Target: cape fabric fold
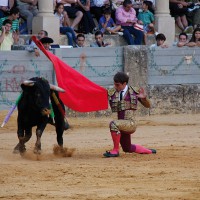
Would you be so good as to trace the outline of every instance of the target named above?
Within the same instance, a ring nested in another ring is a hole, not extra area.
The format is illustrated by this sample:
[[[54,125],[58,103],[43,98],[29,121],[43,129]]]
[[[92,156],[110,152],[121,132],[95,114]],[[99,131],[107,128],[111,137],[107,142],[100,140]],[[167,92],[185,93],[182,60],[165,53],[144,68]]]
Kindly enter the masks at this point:
[[[104,110],[108,108],[108,99],[107,90],[104,88],[94,83],[65,63],[56,56],[50,52],[45,50],[41,42],[34,36],[32,36],[32,39],[35,43],[40,49],[49,59],[53,64],[56,75],[58,86],[64,89],[66,93],[59,93],[59,95],[64,104],[71,109],[80,112],[89,112],[101,110]]]

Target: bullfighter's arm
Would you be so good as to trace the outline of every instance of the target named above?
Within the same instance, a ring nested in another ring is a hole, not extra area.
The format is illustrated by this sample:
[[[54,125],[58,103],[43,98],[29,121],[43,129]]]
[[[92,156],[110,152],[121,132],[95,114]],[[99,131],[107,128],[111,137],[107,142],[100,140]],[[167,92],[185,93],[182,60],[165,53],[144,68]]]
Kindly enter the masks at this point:
[[[138,99],[143,106],[147,108],[150,108],[151,106],[150,101],[147,97],[147,95],[143,88],[140,88],[139,93],[140,94],[137,94]]]

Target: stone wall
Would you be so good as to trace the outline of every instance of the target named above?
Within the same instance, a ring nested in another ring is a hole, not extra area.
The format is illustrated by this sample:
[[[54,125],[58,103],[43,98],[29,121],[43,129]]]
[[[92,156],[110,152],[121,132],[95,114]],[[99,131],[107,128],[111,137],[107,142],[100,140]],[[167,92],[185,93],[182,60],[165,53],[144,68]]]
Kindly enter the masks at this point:
[[[93,81],[107,88],[113,86],[113,82],[112,78],[115,73],[123,70],[129,74],[130,78],[129,84],[145,88],[152,103],[151,109],[145,109],[140,105],[137,115],[171,114],[172,113],[200,113],[200,101],[199,97],[200,89],[200,48],[183,47],[185,48],[172,47],[165,49],[158,48],[156,49],[150,49],[146,46],[125,46],[123,47],[99,48],[65,49],[59,49],[55,51],[56,55]],[[53,83],[55,80],[53,67],[50,61],[42,54],[40,58],[35,57],[34,54],[24,51],[12,51],[10,52],[0,52],[0,110],[9,109],[14,103],[20,92],[20,83],[25,79],[35,76],[43,76]],[[68,110],[68,116],[90,116],[88,117],[111,116],[111,111],[110,110],[88,113],[80,113]]]

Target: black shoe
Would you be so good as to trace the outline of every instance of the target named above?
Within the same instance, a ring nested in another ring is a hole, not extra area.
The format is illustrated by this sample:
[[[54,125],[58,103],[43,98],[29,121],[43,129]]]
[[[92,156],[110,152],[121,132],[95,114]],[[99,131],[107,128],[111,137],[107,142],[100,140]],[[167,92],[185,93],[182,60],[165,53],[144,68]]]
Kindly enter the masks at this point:
[[[102,155],[105,157],[119,157],[119,153],[115,154],[112,154],[108,151],[107,151]]]
[[[152,154],[156,154],[158,152],[154,149],[150,149],[152,152]]]

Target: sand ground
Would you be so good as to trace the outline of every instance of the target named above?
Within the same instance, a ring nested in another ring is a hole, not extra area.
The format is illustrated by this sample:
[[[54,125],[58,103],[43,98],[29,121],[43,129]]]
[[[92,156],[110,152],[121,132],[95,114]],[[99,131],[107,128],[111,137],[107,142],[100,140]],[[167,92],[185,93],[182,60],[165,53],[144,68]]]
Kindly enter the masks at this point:
[[[0,129],[0,200],[54,200],[106,200],[179,200],[200,200],[200,115],[176,115],[158,116],[138,117],[138,127],[136,132],[132,136],[132,142],[138,144],[151,148],[157,149],[157,155],[124,154],[120,149],[120,157],[116,158],[103,158],[102,154],[107,150],[112,149],[112,142],[109,134],[108,125],[111,118],[98,118],[94,119],[84,118],[69,118],[69,122],[71,127],[64,135],[64,146],[70,149],[76,149],[71,157],[64,157],[53,155],[53,147],[56,143],[56,135],[53,127],[49,125],[43,135],[42,140],[42,154],[38,156],[32,153],[35,141],[35,132],[27,145],[27,152],[24,156],[16,155],[11,152],[18,141],[16,134],[16,113],[14,113],[9,121],[4,127]],[[0,117],[1,123],[7,112],[1,112]]]

